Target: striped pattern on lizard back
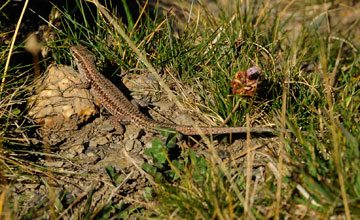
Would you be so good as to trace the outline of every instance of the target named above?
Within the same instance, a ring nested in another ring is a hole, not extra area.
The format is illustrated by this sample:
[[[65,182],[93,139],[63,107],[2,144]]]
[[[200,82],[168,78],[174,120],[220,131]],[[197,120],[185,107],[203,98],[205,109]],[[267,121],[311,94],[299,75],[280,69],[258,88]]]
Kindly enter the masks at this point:
[[[240,133],[246,133],[249,128],[250,132],[259,133],[271,133],[276,132],[271,128],[252,127],[248,128],[244,127],[197,127],[172,124],[159,122],[152,119],[143,114],[137,107],[132,104],[116,86],[96,69],[95,58],[88,50],[81,46],[72,46],[70,49],[72,55],[77,64],[80,74],[83,74],[89,81],[91,85],[91,91],[96,98],[98,98],[103,106],[120,121],[134,123],[142,127],[153,130],[160,130],[157,128],[162,127],[174,129],[179,132],[186,135],[213,134]]]

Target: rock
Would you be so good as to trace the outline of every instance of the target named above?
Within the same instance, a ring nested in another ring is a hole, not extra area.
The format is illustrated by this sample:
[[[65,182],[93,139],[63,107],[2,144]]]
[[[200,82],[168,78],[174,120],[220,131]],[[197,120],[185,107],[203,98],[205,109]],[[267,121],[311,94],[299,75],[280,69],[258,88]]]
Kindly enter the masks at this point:
[[[45,161],[44,164],[44,166],[49,167],[63,167],[61,166],[65,163],[62,161]]]
[[[110,141],[104,136],[99,136],[101,137],[96,137],[94,141],[98,144],[96,145],[104,145],[108,143]]]
[[[132,77],[131,79],[129,78],[124,77],[123,80],[124,85],[130,90],[135,91],[143,91],[147,94],[146,90],[152,89],[156,88],[155,89],[159,88],[159,86],[158,81],[157,81],[155,76],[151,74],[144,74],[140,75],[128,75]]]
[[[183,115],[178,115],[174,120],[175,123],[181,125],[194,125],[195,123],[191,116],[187,114],[181,114]]]
[[[97,128],[101,131],[105,133],[113,131],[115,128],[112,122],[110,121],[112,120],[107,120],[105,121]]]
[[[98,162],[99,157],[93,152],[88,152],[85,154],[80,154],[79,157],[81,160],[85,161],[84,165],[85,164],[94,164],[97,160]]]
[[[218,156],[222,159],[229,158],[231,155],[228,151],[219,149],[218,152]]]
[[[141,107],[145,107],[149,105],[149,102],[147,100],[139,99],[133,99],[132,98],[131,103],[138,108]]]
[[[102,169],[107,166],[110,166],[116,169],[116,170],[120,170],[125,168],[128,167],[132,166],[131,162],[128,161],[124,158],[110,155],[104,158],[104,159],[99,161],[95,166],[96,169]]]
[[[70,148],[66,154],[65,156],[71,158],[75,157],[77,155],[81,154],[84,150],[85,149],[84,145],[80,144],[78,145],[77,145],[70,147]]]
[[[34,120],[34,122],[41,125],[41,130],[40,134],[44,140],[49,142],[52,145],[63,141],[66,135],[65,135],[60,132],[77,130],[79,124],[83,123],[98,112],[97,111],[94,103],[94,99],[89,90],[85,88],[86,80],[78,76],[80,76],[74,69],[68,66],[58,65],[50,65],[47,70],[43,78],[42,78],[35,83],[36,94],[30,97],[28,105],[29,107],[28,116]]]
[[[68,152],[69,153],[65,153],[64,156],[67,158],[75,158],[76,155],[73,151],[72,153]]]
[[[153,105],[159,107],[159,110],[157,110],[161,113],[162,112],[167,112],[174,107],[175,104],[173,102],[165,101],[157,101],[159,102],[154,102]]]
[[[93,140],[90,140],[88,149],[86,149],[86,152],[91,151],[95,151],[93,150],[97,147],[98,143],[94,140],[96,139],[91,139]]]
[[[110,146],[109,147],[113,149],[120,149],[122,146],[123,145],[119,144],[110,143]]]
[[[146,149],[148,149],[152,147],[152,141],[151,140],[147,142],[144,147]]]
[[[77,145],[73,147],[72,150],[78,154],[81,154],[84,150],[85,149],[84,145]]]
[[[143,129],[137,125],[133,124],[131,124],[126,127],[126,131],[124,135],[124,139],[133,140],[139,138],[141,134]]]
[[[132,139],[128,140],[125,142],[125,150],[129,152],[130,151],[133,149],[135,141]]]
[[[143,150],[144,148],[142,144],[139,140],[136,139],[134,142],[132,151],[133,153],[137,153]]]
[[[36,184],[38,183],[34,184],[24,184],[24,188],[29,189],[34,189],[38,188],[40,184]]]

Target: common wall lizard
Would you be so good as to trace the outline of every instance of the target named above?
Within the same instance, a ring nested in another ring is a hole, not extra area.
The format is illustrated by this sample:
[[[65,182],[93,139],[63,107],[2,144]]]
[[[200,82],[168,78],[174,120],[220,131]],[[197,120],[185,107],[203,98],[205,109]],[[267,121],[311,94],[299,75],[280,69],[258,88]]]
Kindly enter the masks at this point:
[[[272,128],[250,127],[251,128],[243,127],[202,127],[186,126],[174,124],[158,122],[150,118],[145,115],[125,97],[125,95],[108,79],[97,70],[95,63],[95,57],[86,49],[82,46],[72,46],[70,49],[72,55],[78,67],[79,72],[86,77],[91,86],[91,91],[94,96],[99,99],[102,105],[120,122],[127,122],[134,123],[146,129],[157,130],[160,128],[170,128],[175,130],[180,133],[187,135],[195,135],[204,134],[208,135],[213,134],[240,133],[246,133],[248,129],[253,133],[273,133],[276,131]]]

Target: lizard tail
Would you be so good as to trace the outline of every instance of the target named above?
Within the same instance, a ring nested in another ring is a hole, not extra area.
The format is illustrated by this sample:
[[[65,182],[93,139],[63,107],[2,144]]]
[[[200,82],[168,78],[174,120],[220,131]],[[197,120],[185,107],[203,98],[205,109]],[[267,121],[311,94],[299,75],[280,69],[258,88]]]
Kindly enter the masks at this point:
[[[217,134],[238,133],[246,133],[248,130],[252,133],[274,133],[277,131],[272,128],[251,127],[250,128],[244,127],[203,127],[183,126],[176,126],[175,130],[185,135],[202,135],[200,134],[208,135]]]

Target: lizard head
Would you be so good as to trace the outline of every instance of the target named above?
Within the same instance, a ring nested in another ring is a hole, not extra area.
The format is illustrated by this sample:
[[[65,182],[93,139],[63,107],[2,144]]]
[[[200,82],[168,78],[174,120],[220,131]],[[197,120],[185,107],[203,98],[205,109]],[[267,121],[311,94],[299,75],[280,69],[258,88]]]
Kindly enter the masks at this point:
[[[82,46],[73,46],[69,48],[72,55],[76,62],[85,62],[83,61],[94,63],[95,61],[95,57],[91,54],[89,50]]]

